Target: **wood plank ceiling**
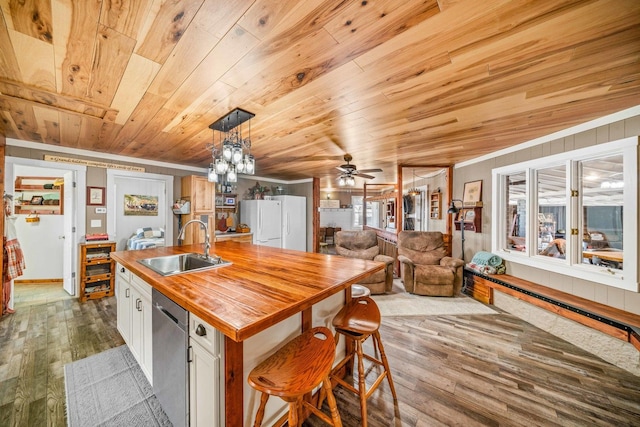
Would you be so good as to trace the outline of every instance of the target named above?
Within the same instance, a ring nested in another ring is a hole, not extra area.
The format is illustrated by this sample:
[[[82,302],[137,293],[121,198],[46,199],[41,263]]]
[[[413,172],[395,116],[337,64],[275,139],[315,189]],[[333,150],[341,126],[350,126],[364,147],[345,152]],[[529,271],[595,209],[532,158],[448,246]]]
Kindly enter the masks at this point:
[[[295,0],[0,0],[0,125],[9,138],[196,166],[206,167],[212,158],[204,146],[213,139],[208,125],[237,106],[257,114],[251,122],[252,153],[257,157],[257,175],[292,180],[318,176],[323,187],[333,184],[344,154],[349,152],[358,168],[383,168],[371,182],[395,182],[397,164],[451,165],[640,104],[640,2],[636,0],[424,0],[301,1]]]

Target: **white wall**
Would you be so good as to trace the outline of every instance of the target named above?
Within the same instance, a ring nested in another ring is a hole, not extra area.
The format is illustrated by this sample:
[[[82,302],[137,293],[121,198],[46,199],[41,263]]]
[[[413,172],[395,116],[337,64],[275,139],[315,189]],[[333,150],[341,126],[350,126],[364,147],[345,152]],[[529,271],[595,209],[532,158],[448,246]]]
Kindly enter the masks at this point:
[[[332,208],[320,208],[320,227],[340,227],[344,230],[354,230],[353,223],[353,209],[349,208],[342,208],[338,209]]]

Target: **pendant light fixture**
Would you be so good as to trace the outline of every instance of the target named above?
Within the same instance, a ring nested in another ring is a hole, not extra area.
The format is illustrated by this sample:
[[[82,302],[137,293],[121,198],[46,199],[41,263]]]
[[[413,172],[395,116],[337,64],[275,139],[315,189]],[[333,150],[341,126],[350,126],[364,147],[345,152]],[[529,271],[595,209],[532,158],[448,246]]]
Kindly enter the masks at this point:
[[[255,174],[255,157],[250,153],[251,143],[251,132],[250,121],[256,114],[237,108],[208,126],[213,130],[213,140],[211,144],[207,144],[207,149],[211,150],[212,160],[208,169],[207,177],[210,182],[230,183],[237,182],[239,173],[251,175]],[[244,138],[242,132],[242,125],[248,121],[248,136]],[[219,143],[216,147],[216,132],[219,136]]]
[[[408,195],[412,196],[416,196],[421,194],[421,191],[416,187],[415,182],[415,177],[416,177],[415,173],[415,169],[413,169],[413,187],[409,189],[408,194]]]

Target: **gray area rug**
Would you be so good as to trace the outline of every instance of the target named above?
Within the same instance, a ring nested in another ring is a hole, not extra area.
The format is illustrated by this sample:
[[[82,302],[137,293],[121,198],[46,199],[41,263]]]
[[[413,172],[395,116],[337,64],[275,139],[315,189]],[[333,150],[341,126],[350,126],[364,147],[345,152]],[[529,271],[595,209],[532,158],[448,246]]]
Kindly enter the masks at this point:
[[[404,287],[399,279],[394,279],[393,287],[391,292],[387,294],[373,295],[372,297],[380,309],[381,316],[385,317],[392,316],[409,316],[456,315],[479,314],[497,314],[497,312],[488,306],[472,298],[465,295],[461,295],[456,297],[430,297],[411,294],[404,291]]]
[[[106,426],[172,426],[153,393],[152,388],[127,346],[123,345],[72,363],[64,365],[67,415],[67,424],[71,427]]]

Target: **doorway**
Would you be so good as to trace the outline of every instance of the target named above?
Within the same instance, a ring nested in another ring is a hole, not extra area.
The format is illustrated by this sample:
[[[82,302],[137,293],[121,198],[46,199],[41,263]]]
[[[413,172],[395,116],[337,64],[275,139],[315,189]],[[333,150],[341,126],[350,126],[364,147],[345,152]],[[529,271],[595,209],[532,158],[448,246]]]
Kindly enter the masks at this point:
[[[17,178],[22,176],[35,177],[55,177],[64,189],[59,200],[61,209],[59,214],[38,215],[39,220],[26,222],[28,217],[33,219],[34,215],[15,208],[15,199],[12,215],[18,239],[25,257],[26,268],[23,275],[17,279],[28,282],[51,281],[61,280],[63,289],[70,295],[77,295],[74,271],[77,271],[77,248],[85,229],[85,212],[78,206],[84,206],[84,194],[77,189],[84,188],[86,180],[86,166],[63,164],[23,158],[5,157],[5,188],[7,193],[12,195],[16,193],[15,183]]]

